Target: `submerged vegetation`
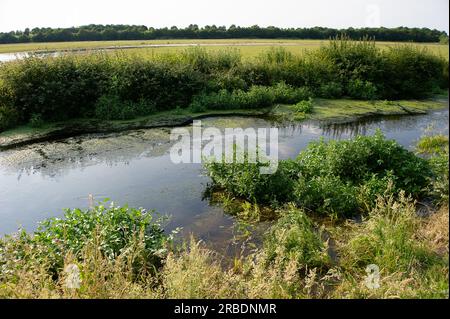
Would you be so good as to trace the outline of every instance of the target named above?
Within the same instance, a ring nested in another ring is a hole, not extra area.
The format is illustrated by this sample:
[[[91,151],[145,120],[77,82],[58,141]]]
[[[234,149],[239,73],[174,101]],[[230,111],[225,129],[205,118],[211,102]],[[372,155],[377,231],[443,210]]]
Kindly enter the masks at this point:
[[[44,222],[35,234],[20,233],[0,239],[0,298],[33,298],[448,298],[448,138],[441,136],[426,136],[417,143],[417,155],[378,134],[347,141],[316,142],[312,144],[295,159],[281,162],[279,171],[272,176],[259,174],[258,164],[207,165],[213,179],[225,192],[252,200],[241,205],[248,214],[243,217],[264,212],[264,206],[277,210],[277,219],[265,235],[262,247],[247,256],[240,256],[229,262],[194,239],[181,246],[174,244],[171,234],[164,233],[161,221],[154,213],[138,209],[101,205],[82,211],[77,209],[67,211],[64,219],[52,219]],[[430,215],[418,216],[415,199],[429,198],[434,200]],[[80,289],[67,287],[68,268],[76,264],[80,273]],[[369,277],[368,265],[376,267],[379,277]],[[362,220],[346,218],[359,213]],[[238,199],[225,197],[230,203]]]
[[[134,56],[100,54],[74,55],[64,55],[54,58],[33,57],[0,65],[0,131],[22,124],[40,125],[44,122],[69,120],[76,118],[127,119],[162,111],[181,109],[196,112],[212,109],[257,109],[277,104],[298,104],[299,116],[311,110],[307,101],[313,97],[333,98],[348,97],[367,100],[382,99],[421,98],[429,96],[448,87],[448,64],[446,60],[418,47],[404,45],[381,49],[375,46],[374,42],[367,40],[356,42],[341,37],[312,53],[295,55],[281,48],[274,48],[249,61],[243,60],[237,51],[208,52],[198,48],[177,53],[154,56],[150,59]]]

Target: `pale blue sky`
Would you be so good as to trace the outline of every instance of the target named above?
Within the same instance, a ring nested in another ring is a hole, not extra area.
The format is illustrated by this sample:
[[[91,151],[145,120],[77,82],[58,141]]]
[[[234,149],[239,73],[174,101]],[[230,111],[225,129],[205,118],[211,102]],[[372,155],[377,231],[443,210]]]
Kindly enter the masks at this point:
[[[341,28],[351,27],[378,26],[392,27],[401,26],[434,28],[449,32],[448,0],[269,0],[126,0],[79,0],[75,1],[49,0],[0,0],[0,31],[22,30],[26,27],[66,27],[90,24],[139,24],[160,27],[176,25],[182,27],[195,23],[201,26],[212,24],[228,26],[232,24],[246,26],[257,24],[261,26],[302,27],[321,26]]]

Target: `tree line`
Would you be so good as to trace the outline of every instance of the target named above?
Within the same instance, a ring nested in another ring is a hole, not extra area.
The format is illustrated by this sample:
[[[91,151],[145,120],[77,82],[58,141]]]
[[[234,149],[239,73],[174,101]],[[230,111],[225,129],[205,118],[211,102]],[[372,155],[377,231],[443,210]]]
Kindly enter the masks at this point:
[[[447,33],[436,29],[399,27],[395,28],[357,28],[337,29],[321,27],[305,28],[281,28],[272,26],[266,27],[260,27],[256,25],[249,27],[243,27],[232,25],[228,27],[216,25],[200,27],[196,24],[192,24],[185,28],[179,28],[175,26],[162,28],[155,28],[142,25],[98,25],[93,24],[84,26],[67,28],[36,28],[0,33],[0,43],[4,44],[11,43],[44,42],[89,41],[114,40],[143,40],[166,39],[234,39],[242,38],[265,39],[328,39],[345,33],[349,38],[357,40],[365,37],[369,37],[381,41],[440,42],[444,39],[448,39]]]

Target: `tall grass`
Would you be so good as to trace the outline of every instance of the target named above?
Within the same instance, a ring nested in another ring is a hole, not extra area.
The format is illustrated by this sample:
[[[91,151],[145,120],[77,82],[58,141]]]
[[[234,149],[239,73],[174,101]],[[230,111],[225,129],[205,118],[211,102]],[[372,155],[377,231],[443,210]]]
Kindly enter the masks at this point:
[[[378,199],[376,207],[371,211],[366,221],[359,225],[353,225],[351,230],[347,230],[346,239],[340,243],[340,263],[343,270],[347,275],[335,292],[336,295],[357,298],[387,298],[391,297],[416,298],[443,298],[448,294],[448,256],[438,254],[435,248],[431,245],[432,241],[422,235],[425,228],[428,237],[438,236],[439,229],[446,228],[448,233],[448,225],[441,224],[437,229],[434,216],[429,222],[434,226],[424,228],[424,222],[417,217],[414,202],[402,194],[396,202],[391,195]],[[365,266],[375,264],[379,269],[380,280],[378,289],[371,289],[364,285],[362,278],[366,277]]]

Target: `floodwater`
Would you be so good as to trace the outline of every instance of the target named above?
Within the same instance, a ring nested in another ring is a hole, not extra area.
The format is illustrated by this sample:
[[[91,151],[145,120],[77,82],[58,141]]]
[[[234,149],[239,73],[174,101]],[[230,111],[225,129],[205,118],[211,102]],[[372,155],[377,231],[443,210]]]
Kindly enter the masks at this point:
[[[0,62],[6,62],[23,59],[33,54],[33,55],[45,57],[46,56],[56,56],[68,53],[76,53],[91,52],[108,51],[132,49],[164,48],[179,47],[220,47],[224,46],[231,47],[254,46],[297,46],[299,43],[293,43],[285,42],[287,43],[273,42],[239,42],[235,43],[164,43],[150,44],[128,45],[117,45],[94,48],[76,48],[64,50],[41,50],[33,52],[22,52],[4,53],[0,53]]]
[[[97,202],[110,197],[116,204],[153,209],[161,214],[171,216],[166,228],[171,229],[182,227],[184,237],[191,233],[220,250],[229,250],[236,234],[236,227],[232,216],[227,215],[220,206],[214,205],[204,198],[204,192],[210,179],[205,175],[201,164],[174,164],[170,159],[170,148],[173,144],[169,139],[170,129],[163,128],[132,131],[112,134],[86,135],[53,142],[41,143],[6,151],[0,153],[0,235],[14,232],[20,227],[30,230],[35,229],[38,222],[46,218],[62,216],[64,208],[88,208],[88,195],[92,194]],[[222,129],[226,127],[258,128],[279,126],[278,154],[280,159],[295,157],[309,142],[320,139],[348,139],[358,134],[371,135],[379,128],[388,139],[394,139],[410,150],[421,136],[430,132],[448,134],[448,109],[429,112],[425,115],[380,117],[348,123],[332,124],[311,121],[293,124],[276,124],[264,119],[243,117],[211,118],[202,120],[202,126]]]
[[[2,62],[6,62],[24,59],[31,56],[32,55],[34,55],[42,57],[48,56],[52,56],[54,57],[59,55],[61,53],[55,52],[36,53],[22,52],[17,52],[13,53],[0,53],[0,63]]]

